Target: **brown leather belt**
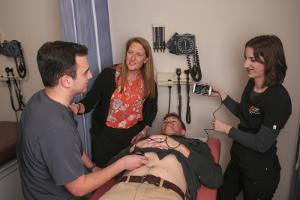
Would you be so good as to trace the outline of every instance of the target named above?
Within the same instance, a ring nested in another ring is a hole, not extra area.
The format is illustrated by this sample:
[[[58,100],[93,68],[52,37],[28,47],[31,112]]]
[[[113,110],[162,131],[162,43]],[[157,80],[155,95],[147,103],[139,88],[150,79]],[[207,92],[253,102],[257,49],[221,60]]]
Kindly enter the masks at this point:
[[[181,196],[183,200],[184,200],[185,196],[183,191],[176,185],[166,180],[164,180],[159,177],[157,177],[153,175],[147,175],[143,176],[124,176],[116,182],[129,182],[142,183],[147,182],[150,184],[156,185],[158,187],[160,186],[165,188],[168,189],[172,190]],[[162,184],[161,182],[162,180]]]

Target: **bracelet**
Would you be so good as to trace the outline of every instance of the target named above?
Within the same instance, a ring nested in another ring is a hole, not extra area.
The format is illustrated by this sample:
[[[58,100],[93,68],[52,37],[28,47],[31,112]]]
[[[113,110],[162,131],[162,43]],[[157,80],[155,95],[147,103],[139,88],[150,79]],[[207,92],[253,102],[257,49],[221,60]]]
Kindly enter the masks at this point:
[[[90,171],[92,171],[96,166],[96,164],[94,163],[92,163],[92,166],[86,168]]]

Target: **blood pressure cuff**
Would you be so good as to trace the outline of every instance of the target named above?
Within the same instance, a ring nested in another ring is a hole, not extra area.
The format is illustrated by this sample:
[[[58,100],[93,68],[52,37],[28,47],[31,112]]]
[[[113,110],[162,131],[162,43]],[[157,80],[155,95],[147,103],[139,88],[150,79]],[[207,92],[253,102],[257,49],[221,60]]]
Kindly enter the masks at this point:
[[[16,40],[8,41],[5,40],[3,43],[0,43],[0,54],[2,54],[9,57],[17,57],[21,56],[21,46],[20,42]]]

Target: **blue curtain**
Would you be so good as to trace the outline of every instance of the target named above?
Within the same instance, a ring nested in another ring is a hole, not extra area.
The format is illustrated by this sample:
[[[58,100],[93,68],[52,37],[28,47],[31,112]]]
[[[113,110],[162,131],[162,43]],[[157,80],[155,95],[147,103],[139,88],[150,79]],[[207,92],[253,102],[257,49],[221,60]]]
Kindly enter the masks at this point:
[[[86,45],[89,50],[89,55],[88,55],[90,67],[93,77],[89,84],[89,90],[97,76],[105,66],[106,67],[112,65],[112,53],[110,33],[109,19],[108,4],[107,0],[60,0],[60,14],[64,40],[67,41],[75,42]],[[91,126],[91,113],[75,117],[78,123],[78,127],[84,148],[88,155],[91,156],[91,139],[89,130]],[[84,96],[82,95],[74,98],[74,101],[78,101]]]

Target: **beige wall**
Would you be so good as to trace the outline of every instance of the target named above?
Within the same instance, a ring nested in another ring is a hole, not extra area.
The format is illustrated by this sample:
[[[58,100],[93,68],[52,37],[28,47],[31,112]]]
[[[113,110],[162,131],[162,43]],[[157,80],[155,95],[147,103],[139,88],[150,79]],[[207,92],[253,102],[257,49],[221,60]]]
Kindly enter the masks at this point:
[[[300,32],[299,20],[300,16],[299,10],[300,2],[291,0],[282,1],[276,0],[269,0],[261,1],[257,0],[249,1],[229,0],[225,2],[213,0],[189,0],[185,1],[163,0],[109,0],[114,61],[119,62],[124,49],[124,43],[128,38],[136,35],[145,37],[152,42],[151,23],[164,23],[166,27],[166,36],[167,40],[175,31],[182,33],[192,33],[196,35],[203,75],[203,81],[211,83],[217,87],[221,87],[235,98],[239,99],[247,77],[242,67],[243,61],[243,47],[246,40],[259,34],[270,33],[278,35],[283,41],[289,68],[287,74],[285,85],[290,93],[293,103],[293,113],[286,126],[279,137],[278,151],[282,165],[282,175],[280,184],[274,199],[288,199],[296,145],[296,130],[298,126],[300,97],[298,87],[300,82],[298,77],[300,73],[297,61],[299,54],[298,48],[300,44],[299,38]],[[43,87],[37,68],[35,58],[37,49],[46,41],[61,39],[62,35],[60,25],[58,0],[0,0],[0,41],[16,39],[22,42],[28,71],[28,75],[23,82],[22,88],[27,101],[33,93]],[[192,95],[191,101],[192,113],[192,125],[188,125],[189,135],[193,137],[204,136],[203,128],[210,127],[209,121],[212,117],[212,113],[218,106],[218,100],[200,96]],[[174,71],[176,67],[182,67],[186,66],[185,58],[167,53],[155,53],[155,62],[157,71]],[[15,121],[15,116],[11,109],[6,85],[1,81],[0,86],[0,120],[8,120]],[[160,87],[159,92],[159,112],[152,131],[157,131],[162,117],[167,110],[168,97],[166,88]],[[224,169],[228,161],[228,150],[231,140],[222,135],[212,133],[211,137],[219,137],[222,141],[222,155],[221,163]],[[215,114],[221,119],[234,124],[238,121],[223,108]],[[0,55],[0,74],[8,66],[15,66],[12,61]],[[176,111],[176,91],[173,87],[172,111]],[[185,105],[182,109],[185,113]]]
[[[46,41],[57,40],[62,38],[62,34],[59,15],[59,9],[58,0],[28,0],[24,1],[18,0],[0,0],[0,29],[1,41],[6,40],[10,41],[15,39],[20,41],[22,45],[28,74],[22,84],[25,100],[27,101],[35,92],[43,87],[36,63],[36,53],[38,48]],[[11,107],[8,89],[5,82],[0,82],[0,121],[6,120],[7,121],[16,121],[15,115]],[[0,72],[2,75],[6,66],[15,67],[14,61],[5,57],[0,54]]]
[[[129,37],[142,36],[152,43],[152,35],[151,24],[156,23],[163,23],[166,27],[166,40],[175,32],[195,34],[200,55],[200,59],[203,75],[203,82],[207,82],[224,89],[233,97],[239,100],[243,88],[247,80],[243,67],[243,50],[245,42],[249,39],[260,34],[276,34],[281,38],[284,45],[288,67],[287,77],[284,83],[290,94],[293,104],[293,113],[284,129],[280,134],[278,148],[282,168],[281,181],[274,199],[280,200],[288,199],[290,187],[296,144],[296,135],[299,119],[299,105],[300,101],[299,88],[300,83],[299,78],[300,70],[298,64],[300,40],[299,41],[300,29],[299,23],[300,15],[299,11],[300,1],[258,0],[249,1],[231,0],[224,1],[208,0],[189,0],[185,1],[163,0],[110,0],[111,31],[114,60],[115,63],[120,61],[124,50],[124,44]],[[204,136],[203,128],[209,128],[212,117],[212,113],[218,106],[217,99],[194,95],[191,95],[192,123],[188,127],[189,135],[193,137]],[[155,53],[156,71],[175,71],[176,67],[186,67],[185,56],[177,56],[167,53]],[[159,112],[152,131],[157,131],[163,115],[167,112],[168,92],[167,88],[159,87]],[[222,157],[221,162],[223,169],[227,165],[231,140],[221,134],[211,133],[211,137],[218,137],[222,139]],[[237,123],[237,120],[223,108],[216,113],[216,117],[231,123]],[[172,111],[177,111],[176,89],[173,87]],[[183,90],[183,98],[185,102],[186,96]],[[185,105],[182,111],[185,115]]]

